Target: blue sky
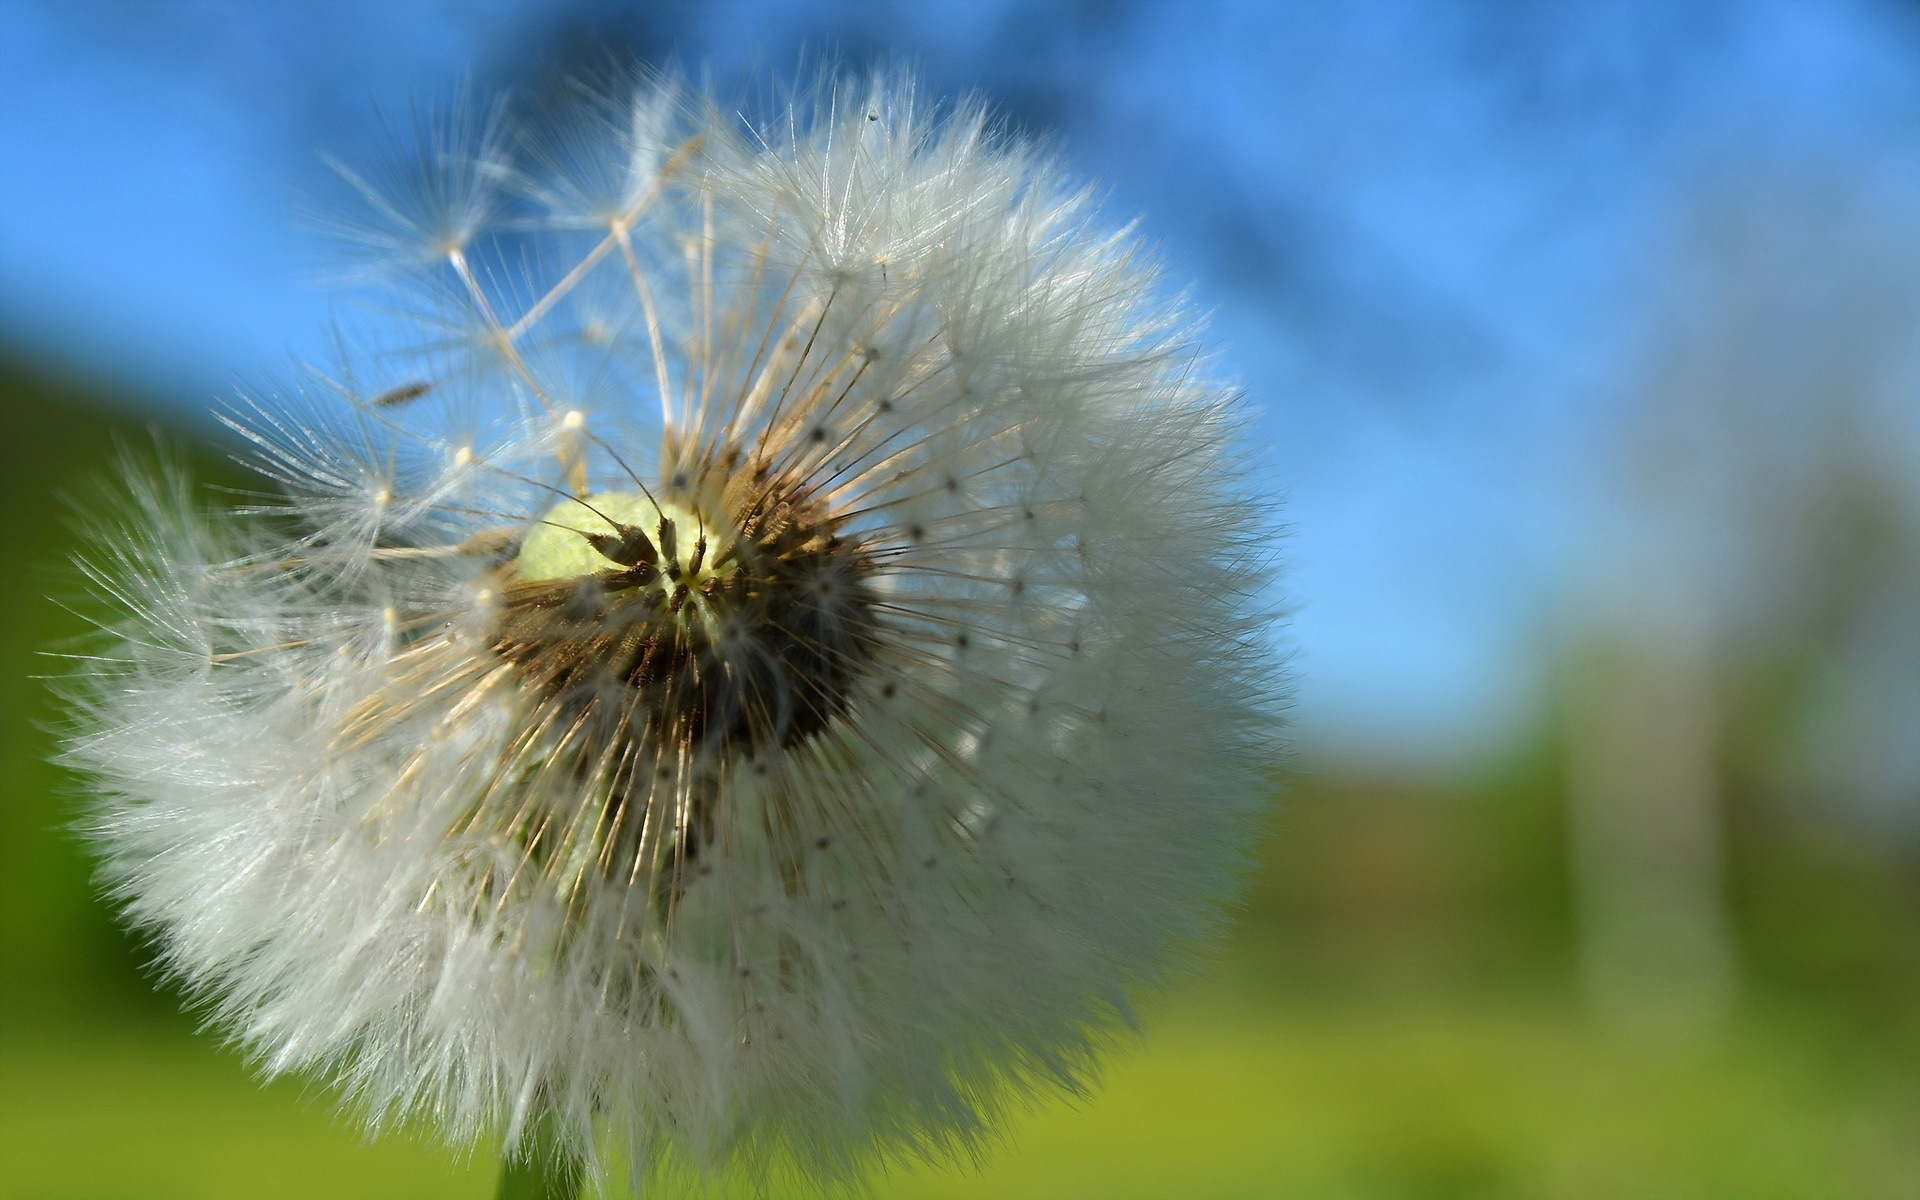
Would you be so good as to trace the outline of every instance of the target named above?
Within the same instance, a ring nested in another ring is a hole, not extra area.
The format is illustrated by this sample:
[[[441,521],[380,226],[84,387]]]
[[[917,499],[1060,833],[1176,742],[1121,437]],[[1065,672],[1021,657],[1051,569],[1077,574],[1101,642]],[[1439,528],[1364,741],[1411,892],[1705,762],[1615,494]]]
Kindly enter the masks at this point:
[[[806,53],[909,61],[941,93],[975,89],[1105,187],[1116,218],[1138,215],[1171,269],[1215,315],[1215,338],[1261,412],[1252,435],[1266,483],[1289,496],[1301,741],[1391,759],[1461,759],[1526,726],[1568,584],[1591,540],[1617,433],[1690,196],[1741,171],[1837,173],[1875,183],[1893,209],[1919,222],[1920,10],[1866,0],[1527,4],[1514,0],[1078,3],[619,3],[597,0],[272,4],[29,0],[0,7],[0,342],[123,383],[155,403],[198,412],[242,380],[324,352],[323,263],[299,216],[326,186],[320,151],[352,158],[377,130],[373,114],[446,98],[460,85],[539,87],[540,64],[584,43],[745,80],[788,69]]]

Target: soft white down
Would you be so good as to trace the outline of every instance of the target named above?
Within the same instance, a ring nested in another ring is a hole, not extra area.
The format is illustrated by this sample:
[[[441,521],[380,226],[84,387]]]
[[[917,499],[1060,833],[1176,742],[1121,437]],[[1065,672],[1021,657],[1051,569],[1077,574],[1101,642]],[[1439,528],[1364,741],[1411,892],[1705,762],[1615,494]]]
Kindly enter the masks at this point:
[[[359,210],[342,228],[361,292],[378,308],[332,369],[252,400],[236,414],[273,498],[205,513],[177,470],[140,474],[90,564],[115,612],[72,689],[81,724],[69,753],[98,783],[97,835],[129,917],[159,935],[164,961],[271,1071],[326,1071],[376,1124],[429,1119],[454,1143],[517,1145],[536,1119],[597,1170],[793,1166],[818,1179],[848,1178],[874,1158],[969,1155],[1010,1098],[1085,1084],[1101,1042],[1216,923],[1270,784],[1280,686],[1266,606],[1276,513],[1235,461],[1239,401],[1197,348],[1197,327],[1133,235],[1099,225],[1087,192],[970,107],[933,113],[900,81],[831,85],[753,126],[668,83],[593,94],[565,113],[519,124],[473,109],[421,132],[383,173],[345,171]]]

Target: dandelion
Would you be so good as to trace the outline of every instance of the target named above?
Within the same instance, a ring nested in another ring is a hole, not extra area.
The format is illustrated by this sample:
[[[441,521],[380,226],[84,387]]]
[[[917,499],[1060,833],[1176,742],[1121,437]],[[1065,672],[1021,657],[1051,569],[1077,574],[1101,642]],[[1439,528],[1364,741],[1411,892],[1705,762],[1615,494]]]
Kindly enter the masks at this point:
[[[233,416],[273,489],[257,504],[201,515],[177,471],[135,477],[139,517],[108,536],[93,573],[118,610],[75,693],[83,724],[70,753],[99,783],[97,833],[126,912],[158,935],[166,965],[271,1072],[327,1071],[376,1126],[426,1119],[459,1145],[556,1146],[562,1175],[788,1165],[831,1183],[882,1159],[973,1155],[1010,1100],[1087,1083],[1098,1048],[1209,929],[1232,884],[1274,747],[1275,674],[1260,602],[1275,524],[1234,461],[1235,393],[1210,374],[1195,329],[1132,234],[1102,229],[1088,193],[970,107],[931,113],[901,81],[830,85],[756,127],[666,82],[594,97],[530,135],[488,111],[425,130],[411,159],[376,177],[342,168],[360,204],[350,246],[385,314],[341,365]]]

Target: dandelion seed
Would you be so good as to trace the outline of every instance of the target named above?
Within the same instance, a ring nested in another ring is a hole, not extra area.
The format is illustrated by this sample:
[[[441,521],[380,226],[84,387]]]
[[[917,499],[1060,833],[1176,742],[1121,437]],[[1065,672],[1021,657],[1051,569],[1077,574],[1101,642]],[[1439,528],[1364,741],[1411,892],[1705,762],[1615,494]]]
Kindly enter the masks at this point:
[[[349,177],[367,212],[356,233],[386,305],[416,313],[421,331],[402,386],[360,402],[346,384],[260,400],[234,419],[285,498],[267,509],[198,517],[172,475],[133,485],[144,516],[111,540],[97,575],[122,608],[94,671],[74,688],[85,726],[70,752],[100,783],[98,833],[127,912],[160,935],[166,962],[273,1071],[328,1069],[377,1123],[429,1117],[455,1142],[515,1146],[540,1127],[589,1170],[793,1162],[821,1179],[847,1179],[872,1158],[972,1153],[1011,1097],[1085,1085],[1101,1042],[1215,921],[1214,902],[1230,889],[1274,744],[1275,675],[1258,600],[1275,530],[1271,506],[1245,490],[1230,450],[1236,411],[1136,241],[1098,226],[1087,193],[968,107],[937,119],[900,82],[830,88],[755,129],[666,84],[591,102],[566,129],[508,144],[503,116],[448,124],[407,175]]]
[[[369,403],[375,407],[393,407],[418,398],[431,390],[431,384],[423,381],[417,381],[395,387],[381,393],[372,398]]]

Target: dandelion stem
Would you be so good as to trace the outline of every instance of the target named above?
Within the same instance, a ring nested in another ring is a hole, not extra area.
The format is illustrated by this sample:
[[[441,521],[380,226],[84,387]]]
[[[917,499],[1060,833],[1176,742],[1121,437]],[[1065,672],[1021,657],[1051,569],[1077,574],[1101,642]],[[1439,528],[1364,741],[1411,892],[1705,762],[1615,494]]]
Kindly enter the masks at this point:
[[[559,1143],[549,1119],[542,1118],[534,1122],[521,1146],[502,1162],[495,1200],[576,1200],[581,1195],[584,1178],[583,1162]]]

